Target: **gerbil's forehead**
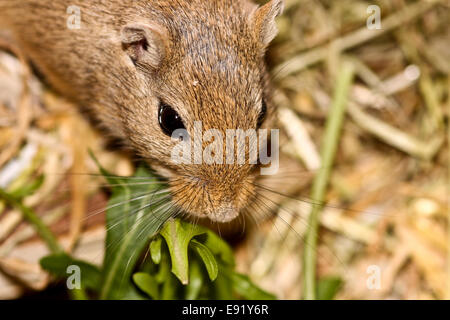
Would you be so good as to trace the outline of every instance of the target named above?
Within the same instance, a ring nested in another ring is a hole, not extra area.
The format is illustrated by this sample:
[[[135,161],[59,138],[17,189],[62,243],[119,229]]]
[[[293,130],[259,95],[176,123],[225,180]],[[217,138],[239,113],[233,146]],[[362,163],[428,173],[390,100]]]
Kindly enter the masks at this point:
[[[204,44],[193,49],[187,54],[161,78],[164,96],[174,99],[174,103],[189,111],[184,118],[188,117],[194,121],[207,121],[212,119],[211,115],[220,119],[225,119],[227,115],[242,119],[238,122],[232,120],[232,126],[251,127],[260,111],[260,102],[263,94],[262,71],[260,65],[253,60],[250,60],[235,47],[225,47],[220,43],[203,40],[196,44]]]
[[[160,96],[176,108],[185,121],[190,125],[195,121],[202,121],[207,127],[248,128],[254,127],[260,111],[264,85],[263,86],[264,70],[263,56],[253,39],[244,13],[231,15],[231,9],[227,8],[220,14],[206,18],[202,16],[202,12],[197,12],[198,16],[181,30],[178,24],[177,35],[174,39],[172,55],[160,74]]]
[[[160,95],[175,107],[186,122],[203,121],[207,127],[209,122],[215,125],[234,127],[253,127],[260,111],[260,104],[264,86],[262,82],[264,75],[263,55],[253,34],[249,22],[249,13],[240,1],[223,0],[207,1],[194,0],[187,3],[183,1],[183,7],[172,6],[168,23],[171,36],[171,49],[165,65],[160,74]]]
[[[209,62],[195,61],[185,62],[181,68],[176,67],[174,72],[163,80],[161,96],[179,112],[188,127],[193,125],[194,121],[202,121],[204,128],[226,129],[241,128],[246,129],[254,127],[260,111],[260,107],[263,91],[260,82],[259,70],[254,71],[233,61],[230,55],[228,59],[218,60],[213,65]]]

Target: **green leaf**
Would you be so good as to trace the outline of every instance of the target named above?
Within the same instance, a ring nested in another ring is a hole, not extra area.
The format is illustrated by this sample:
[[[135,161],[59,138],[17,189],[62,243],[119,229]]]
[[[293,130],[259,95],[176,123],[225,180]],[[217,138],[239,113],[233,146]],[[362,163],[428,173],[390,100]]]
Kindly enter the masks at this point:
[[[165,198],[165,194],[161,192],[162,186],[153,183],[157,177],[144,167],[140,167],[136,172],[133,179],[117,177],[111,175],[101,168],[101,172],[110,183],[114,185],[106,214],[106,223],[107,231],[102,284],[100,296],[101,299],[122,299],[132,291],[134,287],[131,281],[131,274],[143,250],[148,244],[150,237],[154,236],[172,214],[168,204],[170,200]]]
[[[235,272],[225,268],[223,268],[225,276],[231,281],[234,291],[238,293],[238,294],[246,299],[253,300],[273,300],[277,298],[273,295],[261,289],[250,281],[250,279],[246,276]]]
[[[65,253],[58,253],[56,254],[52,254],[41,259],[40,262],[41,267],[49,272],[55,276],[59,278],[66,278],[72,274],[68,270],[68,266],[76,266],[80,268],[80,275],[81,287],[94,290],[99,290],[100,280],[101,279],[100,270],[95,266],[80,260],[76,260]]]
[[[151,241],[150,246],[149,248],[152,261],[156,264],[159,264],[161,260],[161,248],[162,240],[159,236],[157,237]]]
[[[234,259],[234,255],[232,250],[226,242],[214,232],[208,229],[204,229],[207,235],[204,245],[209,248],[214,255],[218,255],[224,263],[231,267],[235,265]]]
[[[41,175],[35,179],[30,183],[23,186],[22,186],[16,190],[12,191],[13,192],[9,193],[17,199],[21,199],[28,196],[32,194],[41,187],[44,181],[44,175]]]
[[[217,279],[214,281],[213,286],[215,297],[213,298],[220,300],[231,300],[234,298],[233,293],[233,287],[231,281],[225,276],[223,272],[222,267],[220,267],[220,270]]]
[[[95,156],[92,150],[90,149],[88,150],[89,154],[92,160],[94,161],[103,177],[106,179],[109,184],[114,185],[122,184],[124,181],[124,179],[118,176],[114,175],[113,175],[106,170],[100,163],[99,161]]]
[[[172,300],[177,299],[177,293],[180,287],[180,283],[176,277],[170,271],[164,281],[161,295],[161,299],[164,300]]]
[[[138,287],[140,289],[147,294],[153,299],[155,300],[159,299],[159,295],[158,284],[156,280],[150,275],[146,273],[135,273],[133,276],[133,280],[134,282]]]
[[[178,219],[171,219],[164,226],[160,233],[164,238],[167,244],[171,258],[172,266],[172,273],[185,285],[189,283],[188,272],[189,265],[188,256],[188,246],[192,238],[205,233],[205,231],[199,227],[182,221]]]
[[[190,262],[189,271],[189,282],[187,286],[186,287],[186,294],[185,299],[188,300],[194,300],[198,298],[204,282],[203,279],[203,275],[199,262],[195,260],[194,260]]]
[[[159,265],[159,269],[156,275],[155,276],[156,281],[161,284],[171,275],[170,268],[169,263],[170,265],[170,260],[167,252],[162,251],[161,257],[161,261]]]
[[[73,289],[69,291],[69,295],[71,300],[89,300],[89,298],[84,289]]]
[[[195,252],[197,252],[200,257],[202,260],[207,270],[210,280],[213,281],[217,278],[218,272],[218,265],[216,260],[214,256],[210,250],[204,245],[194,239],[191,241],[191,245]]]
[[[319,280],[317,285],[317,289],[316,296],[318,300],[332,300],[335,296],[339,290],[343,282],[341,278],[339,277],[331,276],[333,277],[325,277]]]

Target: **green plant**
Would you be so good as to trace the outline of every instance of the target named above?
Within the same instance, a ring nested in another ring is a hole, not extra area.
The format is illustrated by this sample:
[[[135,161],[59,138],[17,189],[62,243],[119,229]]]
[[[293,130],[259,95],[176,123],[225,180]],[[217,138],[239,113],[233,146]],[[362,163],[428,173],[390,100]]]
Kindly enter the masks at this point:
[[[333,103],[330,109],[325,128],[324,136],[321,149],[322,168],[315,177],[311,192],[311,198],[315,203],[312,207],[308,223],[308,230],[305,242],[307,245],[304,250],[303,267],[303,277],[304,299],[313,300],[317,298],[316,291],[317,291],[316,284],[316,262],[319,221],[319,216],[323,206],[323,202],[336,152],[347,105],[347,96],[352,84],[354,73],[352,65],[345,63],[341,68],[334,95]]]
[[[170,202],[170,198],[164,183],[154,183],[158,179],[150,170],[143,166],[138,169],[133,177],[119,177],[111,175],[99,165],[102,174],[111,186],[112,195],[108,203],[106,227],[107,231],[104,262],[101,268],[75,259],[64,253],[54,253],[41,260],[41,266],[58,278],[67,278],[67,267],[74,265],[79,267],[81,274],[81,289],[75,297],[87,297],[84,291],[89,291],[90,296],[103,299],[232,299],[236,298],[253,299],[274,299],[274,296],[260,289],[245,276],[234,271],[235,264],[232,250],[225,241],[209,229],[183,221],[173,217],[176,212]]]

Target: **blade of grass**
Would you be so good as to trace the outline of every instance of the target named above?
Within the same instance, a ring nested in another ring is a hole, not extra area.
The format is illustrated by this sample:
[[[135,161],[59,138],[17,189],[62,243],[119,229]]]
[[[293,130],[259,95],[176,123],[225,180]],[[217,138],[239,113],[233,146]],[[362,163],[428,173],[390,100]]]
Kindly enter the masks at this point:
[[[348,63],[343,63],[337,81],[333,102],[327,119],[321,151],[322,166],[323,170],[318,171],[313,183],[311,194],[311,199],[318,203],[323,202],[336,152],[347,104],[347,98],[353,79],[353,66]],[[304,248],[303,278],[304,298],[311,300],[315,299],[316,291],[316,251],[318,234],[319,216],[322,206],[313,204],[309,218],[309,230],[308,230],[305,243],[307,244]]]
[[[62,252],[63,250],[53,234],[49,229],[36,214],[32,209],[26,206],[19,200],[5,191],[0,187],[0,199],[4,200],[7,204],[12,206],[18,209],[23,215],[28,222],[32,224],[32,225],[40,236],[46,243],[51,252],[54,253]]]

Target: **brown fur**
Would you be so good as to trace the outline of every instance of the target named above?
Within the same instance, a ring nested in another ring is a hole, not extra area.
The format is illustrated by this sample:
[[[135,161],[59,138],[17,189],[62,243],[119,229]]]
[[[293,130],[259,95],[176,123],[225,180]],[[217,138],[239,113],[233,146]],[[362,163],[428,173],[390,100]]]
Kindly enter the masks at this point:
[[[162,174],[169,177],[174,202],[185,211],[198,216],[207,216],[216,221],[230,221],[255,195],[253,183],[257,177],[253,165],[172,165],[170,159],[170,151],[175,143],[161,131],[157,117],[159,98],[174,107],[182,118],[189,132],[195,121],[202,121],[204,129],[215,128],[223,131],[236,128],[246,129],[255,128],[261,107],[261,98],[265,97],[270,112],[272,108],[267,72],[263,61],[265,49],[276,33],[274,18],[280,13],[282,1],[274,0],[259,9],[252,3],[242,0],[71,0],[0,0],[0,18],[13,33],[23,50],[48,80],[60,93],[93,110],[95,115],[116,135],[128,141],[134,149]],[[149,58],[134,66],[124,40],[124,26],[144,23],[155,38]],[[65,26],[69,15],[65,12],[70,4],[81,7],[81,29],[72,30]]]

